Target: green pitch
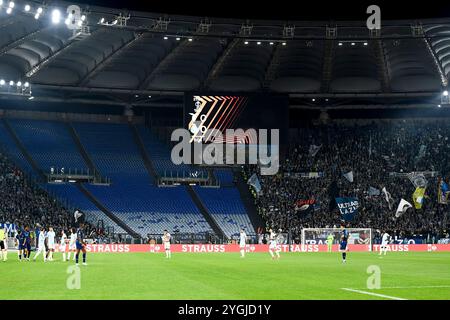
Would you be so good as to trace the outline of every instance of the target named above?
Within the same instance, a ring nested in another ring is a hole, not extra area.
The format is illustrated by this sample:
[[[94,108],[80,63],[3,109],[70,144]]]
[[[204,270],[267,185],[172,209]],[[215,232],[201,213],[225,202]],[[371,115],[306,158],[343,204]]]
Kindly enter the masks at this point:
[[[16,253],[10,252],[8,262],[0,262],[3,290],[0,290],[0,300],[11,299],[206,299],[277,299],[288,300],[311,299],[450,299],[450,253],[391,253],[380,259],[376,253],[349,253],[347,263],[343,265],[339,253],[298,253],[282,254],[280,261],[272,261],[268,254],[248,254],[245,259],[240,259],[239,254],[173,254],[172,260],[166,260],[163,254],[130,253],[124,254],[88,254],[88,266],[80,266],[80,289],[68,290],[67,281],[71,275],[67,273],[67,267],[75,263],[62,263],[60,254],[55,254],[55,261],[45,263],[40,259],[36,262],[18,262]],[[373,265],[379,267],[381,272],[381,289],[368,289],[366,284],[369,276],[367,268]]]

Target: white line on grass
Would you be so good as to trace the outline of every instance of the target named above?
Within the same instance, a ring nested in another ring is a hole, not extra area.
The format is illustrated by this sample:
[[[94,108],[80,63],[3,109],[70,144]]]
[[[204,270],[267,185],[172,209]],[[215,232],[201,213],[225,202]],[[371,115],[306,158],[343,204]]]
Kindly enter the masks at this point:
[[[384,287],[379,288],[381,289],[418,289],[435,288],[450,288],[450,285],[437,285],[435,286],[398,286]],[[365,288],[360,288],[363,289],[367,289]],[[378,289],[373,289],[376,290]]]
[[[347,288],[340,288],[343,290],[354,292],[362,294],[370,295],[380,297],[389,299],[394,300],[408,300],[403,298],[391,296],[370,292],[359,290]]]

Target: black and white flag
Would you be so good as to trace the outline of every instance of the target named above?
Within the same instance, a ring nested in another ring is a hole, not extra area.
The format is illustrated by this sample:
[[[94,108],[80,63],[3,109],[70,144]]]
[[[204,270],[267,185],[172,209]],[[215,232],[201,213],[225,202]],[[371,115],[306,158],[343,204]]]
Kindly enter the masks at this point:
[[[426,188],[428,184],[428,182],[423,173],[417,172],[412,172],[408,174],[407,175],[408,178],[414,186],[416,188]]]

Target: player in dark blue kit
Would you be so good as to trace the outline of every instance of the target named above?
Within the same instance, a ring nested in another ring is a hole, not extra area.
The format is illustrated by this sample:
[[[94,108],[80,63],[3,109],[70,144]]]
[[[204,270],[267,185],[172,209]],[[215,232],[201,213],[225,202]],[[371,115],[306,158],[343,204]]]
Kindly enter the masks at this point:
[[[345,263],[348,249],[348,244],[349,234],[347,230],[345,229],[345,225],[341,225],[342,233],[341,235],[340,246],[339,250],[342,254],[343,263]]]
[[[86,260],[86,244],[84,241],[83,224],[80,224],[80,225],[77,231],[76,250],[76,256],[75,254],[76,261],[76,265],[78,265],[79,259],[79,254],[81,250],[83,254],[83,265],[87,265]]]
[[[23,231],[19,229],[17,234],[16,237],[18,244],[18,256],[20,261],[22,261],[22,256],[24,253],[24,246],[25,240],[24,233]]]
[[[31,250],[31,234],[28,227],[25,227],[25,229],[23,233],[24,241],[24,246],[23,244],[24,250],[24,258],[28,261],[30,260]]]

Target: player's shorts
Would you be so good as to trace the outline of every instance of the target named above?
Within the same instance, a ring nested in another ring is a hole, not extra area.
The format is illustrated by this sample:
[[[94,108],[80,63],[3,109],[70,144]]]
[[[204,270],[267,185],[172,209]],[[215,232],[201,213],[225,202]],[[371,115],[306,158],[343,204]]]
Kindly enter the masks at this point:
[[[269,249],[276,249],[277,247],[277,242],[275,241],[271,241],[269,245]]]
[[[246,243],[240,243],[239,247],[240,245],[240,248],[245,248],[246,247]]]
[[[76,242],[76,249],[78,250],[82,250],[84,247],[82,243],[78,242]]]
[[[69,250],[76,250],[76,243],[69,243]]]
[[[343,241],[340,243],[340,247],[339,250],[347,250],[347,241]]]
[[[164,243],[164,246],[165,250],[170,250],[170,242],[168,243]]]
[[[382,242],[381,247],[385,247],[388,246],[388,243],[383,243]]]
[[[66,244],[61,245],[59,247],[59,251],[62,252],[66,252],[66,246],[67,248]]]
[[[25,249],[29,251],[31,251],[31,244],[30,243],[26,243],[24,246],[24,250]]]
[[[2,239],[2,241],[0,241],[0,250],[5,250],[5,243]]]
[[[55,248],[55,244],[53,243],[49,243],[48,246],[49,251],[50,250],[54,250]]]

